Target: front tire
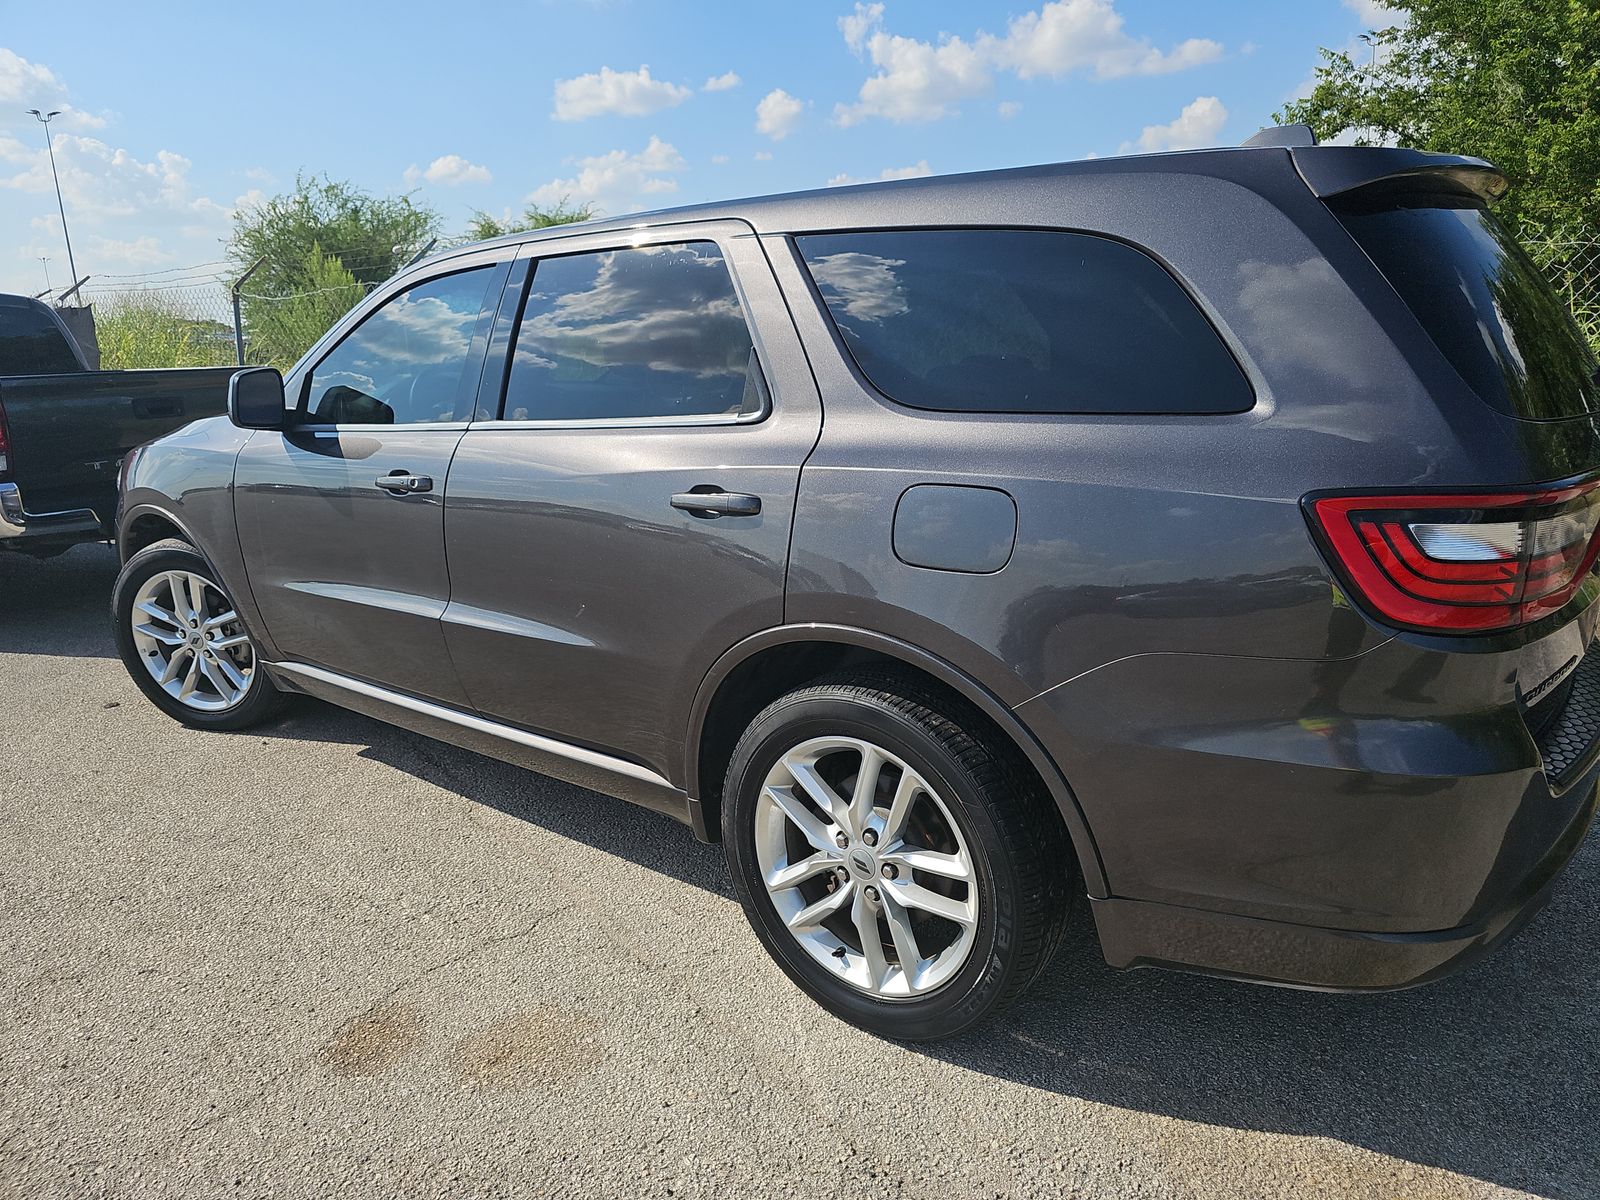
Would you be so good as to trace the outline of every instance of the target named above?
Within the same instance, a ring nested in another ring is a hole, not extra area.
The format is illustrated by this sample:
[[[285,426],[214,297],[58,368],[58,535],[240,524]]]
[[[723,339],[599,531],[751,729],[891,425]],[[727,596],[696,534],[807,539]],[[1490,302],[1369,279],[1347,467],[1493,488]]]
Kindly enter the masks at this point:
[[[734,750],[723,794],[723,838],[739,900],[763,945],[794,982],[835,1015],[874,1033],[903,1040],[932,1040],[957,1035],[999,1012],[1035,979],[1057,948],[1077,881],[1076,863],[1060,816],[1036,779],[1004,749],[992,746],[980,715],[953,700],[924,691],[914,679],[828,680],[781,697],[757,716]]]
[[[257,650],[233,604],[204,558],[188,543],[169,538],[139,550],[122,568],[113,590],[111,609],[118,652],[134,683],[163,712],[188,726],[213,730],[241,729],[265,720],[280,708],[284,699],[264,673]]]

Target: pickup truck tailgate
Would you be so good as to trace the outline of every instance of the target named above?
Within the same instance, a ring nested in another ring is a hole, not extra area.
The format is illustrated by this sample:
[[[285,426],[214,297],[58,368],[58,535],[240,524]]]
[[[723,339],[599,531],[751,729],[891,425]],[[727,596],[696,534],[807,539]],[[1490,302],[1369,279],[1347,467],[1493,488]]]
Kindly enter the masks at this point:
[[[110,521],[119,461],[130,449],[196,420],[225,412],[228,382],[236,367],[217,367],[0,377],[0,404],[4,410],[12,449],[9,480],[19,485],[31,510],[95,507],[102,521]]]

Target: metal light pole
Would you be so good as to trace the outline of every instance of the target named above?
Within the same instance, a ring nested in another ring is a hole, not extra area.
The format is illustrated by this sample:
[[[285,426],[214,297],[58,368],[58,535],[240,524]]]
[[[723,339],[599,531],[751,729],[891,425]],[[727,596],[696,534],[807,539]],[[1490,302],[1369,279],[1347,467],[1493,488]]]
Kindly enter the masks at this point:
[[[46,295],[52,290],[48,269],[49,256],[39,256],[39,260],[43,265],[46,282]]]
[[[69,267],[73,280],[79,279],[76,270],[64,210],[58,174],[53,154],[53,142],[48,127],[50,120],[60,114],[61,110],[54,110],[48,113],[43,113],[37,109],[32,109],[27,112],[35,116],[45,127],[46,140],[58,202],[58,206],[63,226],[63,233],[69,260]]]

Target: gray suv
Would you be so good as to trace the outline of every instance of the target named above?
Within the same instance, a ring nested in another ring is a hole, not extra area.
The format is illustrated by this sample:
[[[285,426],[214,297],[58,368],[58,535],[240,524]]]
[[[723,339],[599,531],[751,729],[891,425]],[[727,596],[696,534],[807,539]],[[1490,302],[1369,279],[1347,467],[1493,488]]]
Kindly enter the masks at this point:
[[[1486,162],[1396,149],[1319,147],[1283,132],[1261,145],[907,181],[689,208],[517,235],[436,255],[379,288],[287,373],[254,369],[233,378],[229,418],[201,421],[141,449],[124,465],[114,629],[131,677],[158,707],[193,727],[242,729],[298,691],[660,811],[723,846],[754,931],[789,978],[846,1021],[901,1039],[948,1037],[995,1012],[1041,974],[1075,902],[1086,896],[1106,958],[1321,989],[1395,989],[1435,978],[1507,935],[1536,909],[1585,834],[1600,772],[1600,654],[1589,654],[1599,611],[1600,401],[1593,357],[1557,298],[1490,209],[1506,183]]]

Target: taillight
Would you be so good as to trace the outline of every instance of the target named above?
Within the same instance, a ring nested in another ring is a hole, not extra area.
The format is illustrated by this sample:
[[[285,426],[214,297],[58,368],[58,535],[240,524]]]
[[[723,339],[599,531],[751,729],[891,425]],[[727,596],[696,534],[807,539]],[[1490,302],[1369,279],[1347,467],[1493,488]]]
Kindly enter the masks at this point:
[[[1600,478],[1579,485],[1513,492],[1460,495],[1326,496],[1310,500],[1312,517],[1350,584],[1377,616],[1395,625],[1430,632],[1455,633],[1500,631],[1526,625],[1562,607],[1574,596],[1600,550]]]
[[[3,402],[0,402],[0,478],[6,476],[11,469],[11,459],[12,455]]]

